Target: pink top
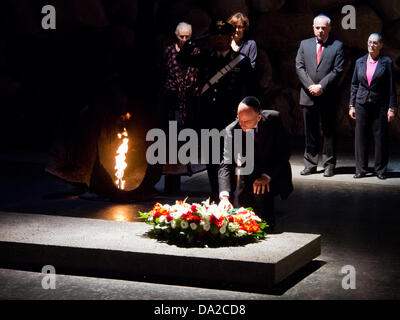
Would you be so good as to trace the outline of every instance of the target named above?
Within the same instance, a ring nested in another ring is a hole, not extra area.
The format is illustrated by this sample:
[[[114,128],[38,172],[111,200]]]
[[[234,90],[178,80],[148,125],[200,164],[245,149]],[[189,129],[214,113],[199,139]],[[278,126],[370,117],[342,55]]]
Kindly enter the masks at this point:
[[[369,87],[371,83],[371,82],[377,66],[377,62],[379,61],[375,61],[373,60],[367,59],[367,63],[366,74],[368,82]]]

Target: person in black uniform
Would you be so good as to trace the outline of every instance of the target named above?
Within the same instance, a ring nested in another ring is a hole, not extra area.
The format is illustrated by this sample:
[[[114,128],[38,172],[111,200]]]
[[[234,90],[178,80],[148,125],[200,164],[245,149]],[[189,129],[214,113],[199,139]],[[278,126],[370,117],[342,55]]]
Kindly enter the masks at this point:
[[[199,68],[200,91],[195,118],[197,121],[196,125],[197,129],[211,129],[215,128],[221,131],[231,122],[232,118],[236,117],[236,109],[238,104],[246,95],[257,95],[257,84],[256,77],[249,58],[243,54],[234,51],[231,47],[232,37],[235,31],[234,27],[228,23],[220,20],[212,24],[210,28],[209,36],[203,37],[202,43],[196,40],[186,42],[182,49],[178,54],[177,58],[180,62],[195,66]],[[218,175],[219,161],[211,164],[211,158],[207,165],[207,170],[211,188],[211,199],[218,202]],[[195,50],[196,46],[200,46],[200,50]],[[222,143],[220,153],[222,156]]]

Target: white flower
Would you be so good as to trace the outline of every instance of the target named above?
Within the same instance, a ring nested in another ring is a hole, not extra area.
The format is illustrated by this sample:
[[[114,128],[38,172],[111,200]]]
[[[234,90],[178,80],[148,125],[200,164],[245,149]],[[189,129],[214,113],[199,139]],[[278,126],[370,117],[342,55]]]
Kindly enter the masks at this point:
[[[220,233],[223,234],[226,232],[226,227],[224,226],[222,226],[219,230]]]
[[[183,229],[187,229],[189,227],[189,223],[185,220],[183,220],[180,225]]]
[[[228,225],[228,229],[230,232],[234,232],[234,231],[238,230],[239,226],[239,225],[240,224],[236,223],[232,222],[234,223],[229,223]]]
[[[165,222],[166,216],[163,215],[159,217],[159,222],[160,224],[164,222]]]
[[[248,233],[246,232],[248,231],[243,230],[239,230],[238,232],[238,236],[240,237]]]
[[[177,221],[173,220],[171,222],[171,228],[174,229],[176,228],[176,222]]]
[[[190,222],[190,226],[192,230],[196,230],[197,228],[197,224],[192,222],[191,224]]]
[[[218,219],[223,216],[224,216],[225,212],[222,209],[215,206],[215,207],[212,208],[213,212],[212,210],[214,216]]]
[[[203,212],[202,215],[202,217],[203,221],[208,222],[210,220],[211,214],[207,212]]]
[[[210,229],[210,223],[209,222],[205,222],[203,226],[204,231],[209,231]]]

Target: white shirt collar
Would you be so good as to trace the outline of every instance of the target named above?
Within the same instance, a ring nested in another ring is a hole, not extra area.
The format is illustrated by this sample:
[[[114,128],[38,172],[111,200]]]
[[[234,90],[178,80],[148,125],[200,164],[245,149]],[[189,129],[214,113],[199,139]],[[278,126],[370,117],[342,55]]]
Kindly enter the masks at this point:
[[[329,37],[324,41],[323,42],[324,44],[328,41]],[[319,43],[317,38],[315,37],[317,45]]]

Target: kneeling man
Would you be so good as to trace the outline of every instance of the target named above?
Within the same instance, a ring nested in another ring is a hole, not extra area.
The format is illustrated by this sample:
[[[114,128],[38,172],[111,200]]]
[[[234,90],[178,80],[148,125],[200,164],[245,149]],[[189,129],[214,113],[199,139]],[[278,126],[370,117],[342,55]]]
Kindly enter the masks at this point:
[[[231,145],[226,138],[224,145],[224,156],[218,172],[220,197],[220,206],[231,207],[233,202],[235,206],[252,207],[255,213],[269,224],[269,230],[273,231],[275,225],[274,202],[274,196],[279,195],[285,200],[293,190],[291,169],[289,161],[290,155],[290,149],[287,136],[278,112],[273,110],[261,110],[260,102],[256,97],[248,96],[241,101],[238,107],[236,120],[225,128],[227,136],[232,138]],[[233,133],[235,129],[241,130],[242,142],[246,142],[246,133],[253,130],[254,134],[254,148],[246,147],[246,143],[242,144],[243,151],[246,161],[253,161],[253,171],[241,176],[239,167],[244,165],[240,160],[243,156],[234,148],[235,144],[234,138],[238,136]],[[245,150],[255,150],[253,155]],[[233,156],[227,154],[233,150]]]

